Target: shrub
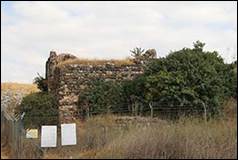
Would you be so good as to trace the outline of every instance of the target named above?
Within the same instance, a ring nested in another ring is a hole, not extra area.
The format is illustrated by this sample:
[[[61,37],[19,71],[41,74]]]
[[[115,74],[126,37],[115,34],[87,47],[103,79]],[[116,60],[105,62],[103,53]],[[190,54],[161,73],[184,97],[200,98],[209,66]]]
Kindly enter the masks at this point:
[[[81,109],[81,113],[84,112],[84,117],[85,115],[85,110],[89,109],[90,113],[95,113],[95,114],[99,113],[114,112],[120,112],[125,106],[125,98],[123,93],[123,89],[121,83],[117,82],[109,81],[105,81],[97,80],[99,81],[94,81],[90,87],[79,95],[79,99],[78,104],[80,111]]]
[[[137,65],[138,64],[142,63],[143,59],[143,54],[145,50],[141,48],[135,47],[137,48],[135,48],[132,50],[129,51],[132,53],[132,57],[134,57],[134,61]]]
[[[37,84],[37,88],[44,92],[45,90],[47,92],[48,91],[48,87],[47,80],[38,74],[38,77],[35,77],[34,82],[34,84]]]
[[[58,113],[57,104],[55,99],[54,96],[46,92],[36,92],[38,93],[33,93],[23,98],[22,102],[20,105],[19,111],[22,115],[23,112],[25,112],[25,117],[24,115],[23,121],[25,128],[34,127],[40,127],[41,125],[50,124],[57,124],[58,120]]]
[[[229,65],[224,63],[222,58],[218,54],[216,51],[212,52],[207,52],[203,51],[204,43],[197,41],[194,45],[193,49],[188,48],[184,48],[178,51],[172,52],[165,58],[157,59],[152,61],[146,66],[145,71],[146,80],[144,81],[145,85],[144,92],[145,90],[145,96],[148,101],[156,101],[168,105],[188,105],[192,107],[192,109],[203,109],[203,103],[205,103],[207,107],[209,113],[213,115],[222,111],[220,107],[225,98],[234,95],[234,91],[236,87],[236,76],[234,71]]]

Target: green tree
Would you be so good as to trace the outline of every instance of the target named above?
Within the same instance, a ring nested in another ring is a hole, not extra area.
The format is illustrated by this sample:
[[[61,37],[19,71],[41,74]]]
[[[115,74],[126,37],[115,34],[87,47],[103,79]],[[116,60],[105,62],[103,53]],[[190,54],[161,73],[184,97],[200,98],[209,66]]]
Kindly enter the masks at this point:
[[[53,124],[57,124],[58,122],[58,112],[57,103],[55,97],[49,93],[45,92],[36,92],[38,93],[33,93],[24,97],[20,105],[18,113],[22,114],[25,113],[23,120],[25,128],[38,127],[42,126],[40,125]]]
[[[138,112],[138,114],[142,114],[143,110],[144,109],[145,109],[147,105],[145,99],[145,78],[143,75],[138,77],[133,80],[126,80],[122,82],[123,92],[124,98],[127,105],[123,107],[127,107],[128,108],[128,112],[130,112],[135,115],[136,113],[134,112]]]
[[[81,112],[81,113],[84,112],[84,117],[87,113],[86,112],[94,113],[97,114],[111,112],[120,112],[123,108],[125,104],[124,96],[123,93],[123,89],[120,82],[108,81],[107,82],[100,80],[97,81],[93,82],[93,83],[90,88],[89,88],[80,94],[79,97],[78,105]]]
[[[151,61],[145,68],[145,73],[146,77],[145,84],[145,96],[148,101],[157,101],[160,103],[166,104],[171,106],[175,105],[188,105],[196,109],[203,109],[202,103],[205,103],[209,113],[213,115],[221,111],[220,107],[223,101],[230,93],[231,88],[235,88],[235,75],[229,67],[218,54],[216,51],[212,52],[204,52],[203,48],[205,44],[198,41],[194,44],[194,49],[184,48],[181,50],[170,53],[166,58],[156,59]]]
[[[205,45],[205,43],[203,43],[198,40],[198,42],[197,40],[194,44],[193,42],[194,48],[194,50],[202,51]]]

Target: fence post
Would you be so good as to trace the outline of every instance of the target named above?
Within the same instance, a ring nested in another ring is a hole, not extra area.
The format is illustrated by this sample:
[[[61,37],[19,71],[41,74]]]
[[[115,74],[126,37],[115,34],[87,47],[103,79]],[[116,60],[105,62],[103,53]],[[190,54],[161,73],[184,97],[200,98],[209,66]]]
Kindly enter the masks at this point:
[[[207,113],[206,106],[204,102],[202,102],[203,107],[204,111],[204,121],[207,122]]]
[[[17,147],[16,143],[17,145],[16,140],[16,123],[15,119],[12,119],[13,124],[12,127],[12,132],[13,134],[11,138],[12,143],[12,147],[11,145],[12,149],[13,153],[12,151],[12,157],[18,159],[17,154]]]
[[[149,106],[151,110],[151,118],[153,118],[153,107],[151,103],[149,103]]]
[[[140,103],[140,108],[139,106],[140,110],[140,115],[141,117],[143,115],[143,111],[144,105]]]
[[[7,137],[5,133],[6,133],[6,122],[4,114],[4,111],[1,111],[1,147],[4,147],[7,143],[7,138],[5,137]]]
[[[138,102],[136,100],[135,105],[135,116],[138,116]]]
[[[88,106],[86,113],[87,111],[87,120],[90,116],[90,111]]]
[[[19,140],[19,152],[20,150],[19,154],[19,158],[22,158],[20,159],[24,158],[22,153],[23,151],[23,146],[24,140],[23,142],[25,134],[23,133],[25,133],[24,130],[23,120],[25,113],[25,112],[21,115],[20,116],[20,117],[18,121],[19,121],[18,126],[19,138],[18,136]]]
[[[132,110],[132,116],[136,115],[135,114],[135,106],[133,102],[131,106]]]

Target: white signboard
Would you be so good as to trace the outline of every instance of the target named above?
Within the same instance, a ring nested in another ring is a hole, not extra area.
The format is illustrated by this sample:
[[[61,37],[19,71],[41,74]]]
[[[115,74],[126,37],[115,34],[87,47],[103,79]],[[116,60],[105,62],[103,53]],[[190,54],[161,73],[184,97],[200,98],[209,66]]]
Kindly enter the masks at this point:
[[[76,143],[76,124],[74,123],[70,123],[72,124],[61,124],[61,141],[62,145],[76,145],[77,141]]]
[[[57,126],[42,126],[41,131],[41,147],[56,147],[57,139]]]
[[[38,130],[36,129],[27,129],[26,134],[26,138],[38,138]]]

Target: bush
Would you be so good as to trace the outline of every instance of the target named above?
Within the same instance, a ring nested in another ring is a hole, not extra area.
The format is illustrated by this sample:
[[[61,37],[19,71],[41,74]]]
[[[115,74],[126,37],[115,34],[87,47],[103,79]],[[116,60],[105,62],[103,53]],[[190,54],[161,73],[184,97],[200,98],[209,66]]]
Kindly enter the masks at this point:
[[[81,113],[85,114],[81,116],[85,116],[87,110],[91,113],[97,114],[100,113],[115,112],[119,112],[125,108],[125,98],[123,93],[123,89],[121,83],[117,82],[109,81],[107,82],[99,80],[98,81],[94,81],[89,88],[80,94],[79,97],[78,105],[81,112]]]
[[[38,77],[34,78],[34,82],[33,83],[37,85],[37,88],[44,92],[44,91],[47,92],[48,91],[48,87],[47,80],[38,74]]]
[[[145,92],[145,96],[148,101],[156,101],[163,104],[168,105],[179,105],[183,106],[184,105],[191,106],[191,109],[203,109],[203,103],[205,103],[207,107],[209,113],[213,115],[219,113],[221,110],[220,106],[221,106],[223,101],[228,97],[234,95],[234,90],[236,90],[236,77],[235,73],[230,65],[224,63],[222,58],[218,54],[216,51],[212,52],[207,52],[203,51],[203,47],[205,44],[198,41],[194,44],[194,49],[184,48],[178,51],[172,52],[165,58],[163,58],[151,61],[151,63],[146,66],[145,71],[146,80],[144,81],[145,85],[144,92]]]
[[[53,95],[50,94],[46,92],[36,92],[38,93],[33,93],[23,98],[21,105],[20,103],[20,107],[19,111],[22,115],[23,112],[25,112],[25,117],[24,115],[23,121],[25,128],[36,127],[40,127],[41,125],[52,124],[57,124],[58,122],[58,110],[56,101]]]

